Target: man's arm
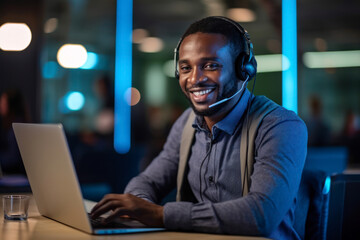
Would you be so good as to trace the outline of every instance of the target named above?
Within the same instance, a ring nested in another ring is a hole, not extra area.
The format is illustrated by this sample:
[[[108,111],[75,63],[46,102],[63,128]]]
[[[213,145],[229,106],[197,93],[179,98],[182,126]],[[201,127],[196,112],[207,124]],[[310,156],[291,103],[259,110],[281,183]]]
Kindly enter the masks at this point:
[[[190,109],[187,109],[177,120],[172,127],[162,151],[141,174],[131,180],[128,184],[125,190],[125,193],[129,193],[155,203],[159,203],[163,197],[176,187],[176,183],[179,160],[179,151],[182,132],[186,121],[190,113]]]
[[[163,207],[154,203],[159,203],[164,196],[170,191],[175,188],[177,175],[179,156],[179,150],[182,130],[190,112],[189,110],[183,113],[173,126],[171,130],[163,150],[151,163],[144,172],[130,181],[125,190],[125,194],[107,194],[92,210],[92,217],[95,218],[110,210],[114,211],[108,220],[124,215],[127,215],[137,219],[147,225],[160,227],[163,226]]]

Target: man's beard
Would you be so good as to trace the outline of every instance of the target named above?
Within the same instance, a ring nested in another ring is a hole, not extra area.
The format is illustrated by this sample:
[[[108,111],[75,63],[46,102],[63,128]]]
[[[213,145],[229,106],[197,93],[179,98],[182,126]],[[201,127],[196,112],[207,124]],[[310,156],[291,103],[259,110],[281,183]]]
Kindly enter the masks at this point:
[[[212,116],[219,112],[223,107],[224,104],[226,104],[226,102],[215,106],[210,108],[210,107],[204,110],[200,110],[196,109],[196,108],[190,98],[190,97],[185,94],[186,97],[190,103],[191,106],[196,115],[201,116]],[[224,85],[224,89],[223,92],[218,95],[215,103],[224,99],[230,97],[237,92],[237,79],[233,79]]]

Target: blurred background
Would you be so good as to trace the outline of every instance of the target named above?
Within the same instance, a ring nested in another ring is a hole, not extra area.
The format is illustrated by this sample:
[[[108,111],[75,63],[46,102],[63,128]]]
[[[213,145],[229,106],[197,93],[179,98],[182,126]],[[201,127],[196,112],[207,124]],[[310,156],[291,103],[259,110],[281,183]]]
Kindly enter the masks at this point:
[[[206,16],[217,15],[227,16],[239,22],[250,33],[258,66],[255,94],[266,96],[283,105],[281,64],[282,42],[282,0],[132,0],[132,22],[120,21],[119,10],[131,0],[0,0],[0,76],[1,148],[0,157],[2,169],[5,174],[24,174],[9,123],[16,121],[47,123],[62,123],[66,131],[74,162],[86,197],[96,199],[109,191],[121,192],[129,179],[143,170],[160,151],[172,124],[188,105],[174,77],[173,51],[183,33],[192,22]],[[309,147],[308,164],[312,167],[324,168],[331,173],[354,169],[360,164],[360,18],[360,0],[321,0],[315,1],[303,0],[297,2],[297,113],[307,124],[309,132]],[[115,74],[130,73],[132,82],[131,97],[129,104],[131,110],[131,147],[128,152],[114,151],[114,120]],[[118,65],[115,60],[123,59],[123,55],[116,55],[116,49],[119,38],[116,33],[121,25],[130,25],[132,33],[131,44],[125,46],[131,53],[132,66]],[[14,46],[7,42],[12,33],[12,26],[17,35],[9,42],[19,44]]]

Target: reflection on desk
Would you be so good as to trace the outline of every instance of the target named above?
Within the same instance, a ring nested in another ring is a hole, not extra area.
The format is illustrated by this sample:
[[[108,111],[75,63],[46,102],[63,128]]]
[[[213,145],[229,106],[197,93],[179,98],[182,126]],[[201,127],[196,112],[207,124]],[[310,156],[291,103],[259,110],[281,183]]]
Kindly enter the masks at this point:
[[[178,232],[165,232],[143,233],[116,235],[97,236],[88,234],[62,224],[47,218],[40,215],[33,197],[31,195],[28,220],[23,222],[4,220],[3,214],[2,203],[0,205],[0,239],[5,240],[48,240],[50,239],[55,240],[59,239],[64,240],[68,239],[87,240],[113,239],[132,240],[140,239],[157,240],[182,240],[184,239],[199,240],[203,239],[210,240],[220,239],[225,240],[249,240],[266,239],[264,238],[256,237],[236,236],[209,234]],[[2,200],[2,195],[0,195],[0,196]]]

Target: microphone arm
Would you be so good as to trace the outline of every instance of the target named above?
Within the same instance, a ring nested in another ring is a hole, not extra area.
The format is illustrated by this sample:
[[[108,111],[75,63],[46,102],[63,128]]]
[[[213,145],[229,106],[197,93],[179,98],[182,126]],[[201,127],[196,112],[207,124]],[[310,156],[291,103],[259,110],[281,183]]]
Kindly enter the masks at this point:
[[[247,77],[239,91],[238,90],[235,94],[228,98],[225,98],[221,100],[210,105],[209,108],[211,108],[225,102],[230,100],[240,93],[243,89],[248,80],[249,76],[247,76]]]

